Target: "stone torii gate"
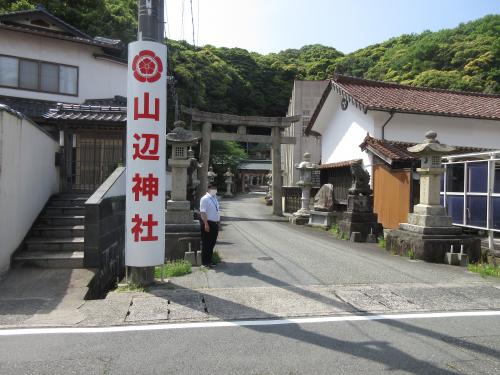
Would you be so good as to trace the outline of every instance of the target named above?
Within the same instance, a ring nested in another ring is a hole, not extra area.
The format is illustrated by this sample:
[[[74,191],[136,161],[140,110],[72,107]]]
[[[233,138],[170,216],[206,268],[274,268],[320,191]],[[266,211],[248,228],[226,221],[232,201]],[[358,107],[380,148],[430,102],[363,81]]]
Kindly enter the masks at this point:
[[[272,145],[272,174],[273,214],[282,216],[282,197],[281,192],[282,188],[281,167],[281,144],[296,144],[295,137],[283,137],[280,132],[291,125],[291,124],[300,120],[301,116],[279,117],[242,116],[227,114],[206,112],[195,109],[182,106],[181,109],[183,113],[191,116],[193,122],[198,122],[202,123],[202,132],[193,132],[194,136],[202,139],[201,146],[201,161],[203,165],[200,179],[199,192],[203,193],[207,190],[209,161],[210,151],[210,143],[212,140],[223,141],[230,141],[254,143],[266,143]],[[271,135],[259,135],[247,134],[247,127],[266,128],[271,128]],[[237,132],[212,132],[212,125],[220,125],[235,129]]]

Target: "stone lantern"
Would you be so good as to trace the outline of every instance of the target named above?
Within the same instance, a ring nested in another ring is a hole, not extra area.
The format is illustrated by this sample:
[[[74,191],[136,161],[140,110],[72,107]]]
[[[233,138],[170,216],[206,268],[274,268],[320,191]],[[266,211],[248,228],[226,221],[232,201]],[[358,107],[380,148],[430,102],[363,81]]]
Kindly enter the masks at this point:
[[[303,157],[303,161],[295,165],[295,167],[299,172],[299,180],[297,184],[301,189],[301,208],[292,215],[291,221],[296,224],[301,225],[308,223],[310,214],[309,211],[310,195],[312,183],[312,170],[318,169],[318,165],[311,162],[311,156],[309,153],[305,153]]]
[[[188,148],[197,143],[197,139],[193,137],[191,132],[185,129],[185,123],[182,121],[176,121],[174,124],[174,129],[166,135],[166,143],[172,146],[171,157],[169,160],[169,165],[172,169],[172,187],[171,200],[179,202],[186,201],[187,191],[187,172],[190,162],[188,159]]]
[[[197,143],[197,139],[193,136],[191,132],[185,129],[185,123],[177,120],[174,124],[174,129],[166,135],[166,140],[167,144],[171,145],[171,156],[169,159],[169,165],[172,169],[172,186],[171,199],[167,201],[166,222],[166,246],[168,259],[176,259],[183,258],[185,252],[188,248],[187,242],[178,241],[181,237],[188,238],[193,238],[192,244],[199,243],[199,223],[194,220],[190,205],[190,201],[187,200],[188,168],[191,162],[188,157],[188,148]]]
[[[209,183],[214,183],[215,179],[217,176],[217,174],[213,171],[213,167],[211,166],[210,165],[209,170],[207,176],[208,174],[208,179]]]
[[[441,159],[443,155],[453,152],[456,148],[442,144],[436,139],[437,135],[434,131],[428,131],[425,136],[425,142],[408,148],[409,151],[420,156],[421,162],[421,167],[416,170],[420,175],[420,203],[414,206],[414,212],[408,216],[408,223],[402,225],[407,229],[422,233],[426,232],[424,228],[437,227],[452,227],[452,219],[446,214],[446,210],[440,203],[440,181],[441,177],[444,173],[441,163]]]
[[[224,175],[225,177],[226,189],[226,193],[225,191],[224,197],[233,197],[232,191],[233,179],[234,175],[231,171],[229,167]]]
[[[410,152],[414,153],[420,157],[421,167],[416,170],[420,175],[420,203],[414,206],[413,213],[408,213],[408,222],[400,224],[399,229],[390,232],[386,239],[386,248],[402,255],[406,255],[410,249],[416,258],[432,262],[450,262],[452,249],[463,249],[459,259],[467,257],[476,262],[480,255],[480,239],[464,235],[461,227],[453,226],[451,217],[447,215],[446,209],[440,203],[440,179],[444,172],[441,163],[442,156],[453,152],[455,148],[442,144],[438,141],[436,132],[428,131],[424,142],[408,148]],[[453,258],[459,260],[458,256]]]

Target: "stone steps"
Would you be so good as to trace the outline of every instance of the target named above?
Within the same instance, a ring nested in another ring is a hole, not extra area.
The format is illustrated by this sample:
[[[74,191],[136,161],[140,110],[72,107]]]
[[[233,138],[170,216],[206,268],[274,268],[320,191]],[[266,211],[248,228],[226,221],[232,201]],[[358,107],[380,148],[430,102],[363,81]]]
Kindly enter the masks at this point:
[[[24,245],[24,249],[27,251],[83,251],[84,249],[84,237],[57,238],[48,238],[32,237],[25,240]]]
[[[25,268],[29,267],[52,268],[72,268],[70,269],[84,268],[84,251],[68,251],[60,252],[50,251],[46,252],[42,251],[25,251],[14,257],[14,267],[17,268],[21,267]]]
[[[84,215],[45,215],[38,218],[36,225],[59,226],[73,226],[84,225],[84,221],[85,217]]]
[[[85,211],[85,207],[83,206],[54,206],[50,206],[45,208],[44,212],[48,215],[81,215],[79,216],[84,215]]]
[[[33,227],[31,231],[31,237],[52,238],[57,238],[80,237],[84,237],[84,225],[62,226],[41,226]]]
[[[57,197],[52,199],[51,200],[50,202],[52,206],[62,207],[60,206],[83,206],[85,202],[88,198],[86,197]]]
[[[17,252],[13,255],[13,267],[70,268],[83,268],[84,248],[84,233],[85,209],[84,204],[89,195],[65,194],[59,194],[51,198],[41,214],[37,219]]]

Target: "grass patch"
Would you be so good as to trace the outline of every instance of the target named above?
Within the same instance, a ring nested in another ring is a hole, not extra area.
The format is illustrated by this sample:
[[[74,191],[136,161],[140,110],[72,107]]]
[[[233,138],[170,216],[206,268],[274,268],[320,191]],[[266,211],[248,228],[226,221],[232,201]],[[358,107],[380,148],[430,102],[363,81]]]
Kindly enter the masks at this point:
[[[337,224],[335,224],[327,231],[338,239],[343,240],[349,240],[348,234],[342,232]]]
[[[147,290],[143,287],[139,286],[135,284],[130,283],[130,284],[121,285],[117,287],[116,291],[119,292],[144,292]]]
[[[409,249],[407,252],[407,257],[408,255],[409,259],[415,259],[415,254],[413,250],[414,249]]]
[[[222,259],[219,253],[217,252],[219,251],[214,251],[212,257],[212,262],[216,264],[219,264],[222,260]]]
[[[173,261],[168,261],[164,266],[164,277],[176,277],[185,275],[191,273],[191,266],[190,262],[183,260],[177,260]],[[156,266],[155,269],[155,275],[154,273],[155,278],[161,278],[161,266]]]
[[[384,237],[383,236],[378,238],[378,246],[383,249],[387,248],[386,247],[386,241]]]
[[[500,277],[500,267],[491,264],[483,263],[477,263],[475,264],[469,264],[468,266],[468,270],[472,272],[478,273],[482,276],[485,277],[487,276]]]
[[[336,237],[338,238],[340,236],[340,232],[339,228],[337,224],[335,224],[327,231]]]

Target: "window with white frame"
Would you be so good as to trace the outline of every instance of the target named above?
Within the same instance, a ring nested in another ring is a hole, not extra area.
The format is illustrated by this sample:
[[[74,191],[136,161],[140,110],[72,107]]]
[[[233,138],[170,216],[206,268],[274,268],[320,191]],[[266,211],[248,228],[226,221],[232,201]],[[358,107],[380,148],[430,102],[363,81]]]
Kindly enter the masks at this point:
[[[36,91],[69,95],[78,95],[78,67],[21,58],[10,56],[0,55],[0,86],[14,88]]]
[[[446,206],[448,214],[452,217],[453,224],[468,227],[493,231],[500,231],[500,151],[491,153],[479,153],[463,160],[458,157],[445,163],[445,176],[442,181],[441,188],[441,202]]]

